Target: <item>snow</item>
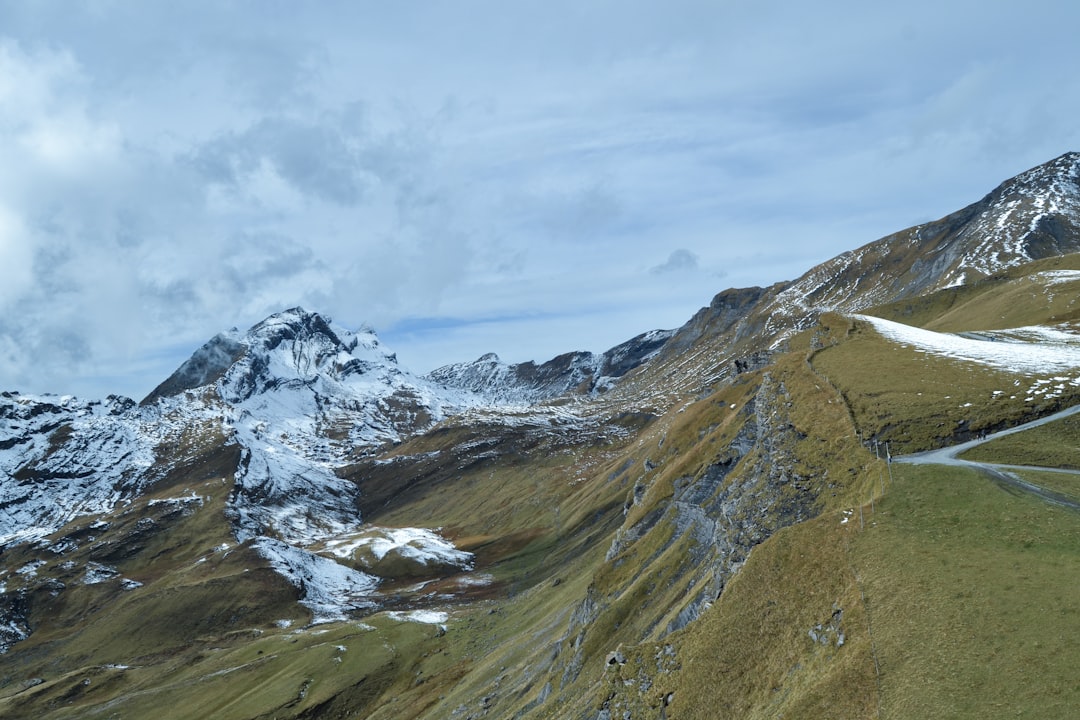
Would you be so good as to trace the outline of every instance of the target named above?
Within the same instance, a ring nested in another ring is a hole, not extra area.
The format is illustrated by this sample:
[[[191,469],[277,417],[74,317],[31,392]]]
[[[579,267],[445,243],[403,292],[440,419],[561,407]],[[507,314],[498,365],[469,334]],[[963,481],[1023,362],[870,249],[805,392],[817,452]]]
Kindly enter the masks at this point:
[[[408,612],[393,611],[387,612],[386,616],[394,620],[438,625],[442,625],[444,630],[449,616],[447,612],[430,610],[413,610]]]
[[[871,316],[854,314],[854,318],[871,324],[879,334],[894,342],[910,346],[921,352],[975,363],[1010,372],[1036,375],[1080,369],[1080,334],[1074,333],[1066,325],[1053,328],[1039,327],[1028,327],[999,331],[990,336],[995,339],[974,339],[953,334],[935,332]]]
[[[99,584],[115,577],[119,574],[116,568],[95,562],[88,562],[83,579],[85,585]]]
[[[147,502],[147,507],[154,507],[160,505],[177,506],[181,507],[190,504],[195,504],[202,507],[205,498],[197,495],[192,491],[190,495],[184,496],[165,498],[160,498],[152,499]]]
[[[1032,277],[1040,281],[1044,284],[1051,285],[1060,284],[1077,281],[1080,281],[1080,271],[1076,270],[1057,270],[1053,271],[1045,271],[1034,274]]]
[[[990,203],[965,229],[962,235],[973,248],[960,259],[960,265],[973,269],[985,276],[1006,268],[1032,259],[1027,250],[1027,242],[1046,218],[1056,215],[1074,223],[1080,221],[1080,191],[1076,180],[1080,177],[1080,164],[1075,154],[1067,154],[1049,163],[1032,169],[1003,184]]]
[[[139,412],[131,410],[114,414],[122,403],[110,400],[108,414],[101,414],[102,403],[87,403],[67,397],[13,395],[6,392],[0,396],[0,443],[9,447],[0,451],[0,477],[12,478],[0,484],[0,546],[43,539],[77,517],[106,513],[122,501],[134,497],[145,484],[139,481],[154,464],[153,448],[157,441],[149,434],[154,428],[129,420]],[[20,472],[30,472],[33,480],[18,481],[13,478]],[[65,443],[53,442],[59,432],[67,434]]]
[[[46,564],[46,562],[42,560],[34,560],[19,568],[16,573],[28,578],[36,576],[38,569]]]
[[[348,463],[353,450],[399,440],[403,434],[419,431],[461,407],[479,404],[480,399],[466,392],[448,390],[406,372],[370,329],[356,333],[332,324],[318,316],[296,309],[269,317],[237,341],[248,350],[217,382],[217,392],[228,404],[228,422],[235,440],[244,450],[230,509],[240,541],[271,532],[299,547],[356,532],[361,527],[355,484],[337,477],[335,470]]]
[[[260,537],[253,541],[252,546],[280,574],[301,591],[301,604],[311,610],[314,624],[348,619],[352,612],[374,607],[370,597],[376,589],[379,581],[376,577],[345,567],[332,560],[272,538]]]
[[[485,573],[471,573],[473,574],[464,575],[455,579],[456,584],[461,587],[480,587],[492,584],[495,579],[493,575]]]
[[[25,625],[21,625],[17,620],[11,619],[12,620],[0,621],[0,654],[5,654],[10,648],[14,644],[29,637],[29,633],[28,629]]]
[[[45,539],[83,516],[103,517],[128,506],[185,459],[175,448],[198,448],[199,437],[224,437],[239,448],[240,460],[225,510],[237,542],[249,542],[274,570],[300,589],[301,601],[321,623],[373,608],[380,579],[312,552],[322,546],[343,560],[362,548],[379,558],[393,552],[427,565],[471,569],[474,558],[429,528],[368,528],[358,513],[358,486],[337,476],[362,450],[397,441],[456,414],[477,412],[484,421],[524,427],[533,432],[562,432],[596,424],[571,406],[538,408],[524,404],[498,408],[467,390],[449,388],[406,372],[370,329],[352,332],[299,308],[272,316],[243,334],[234,331],[220,335],[195,353],[172,378],[172,388],[143,407],[124,397],[89,403],[67,396],[31,396],[0,392],[0,490],[0,546]],[[197,512],[211,499],[186,488],[181,494],[147,500],[145,508]],[[120,577],[116,568],[91,562],[82,580],[92,585]],[[79,546],[74,540],[52,538],[47,547],[58,555]],[[124,589],[140,587],[138,581],[118,578]]]
[[[359,537],[338,539],[327,542],[326,546],[328,551],[340,558],[352,558],[357,549],[366,548],[379,560],[391,552],[427,565],[433,564],[463,567],[471,567],[473,557],[472,553],[459,550],[451,543],[432,530],[417,528],[378,528],[368,526],[365,530],[365,534]]]
[[[950,281],[941,287],[945,288],[949,288],[958,287],[964,285],[966,278],[966,273],[960,272],[959,274],[949,280]]]

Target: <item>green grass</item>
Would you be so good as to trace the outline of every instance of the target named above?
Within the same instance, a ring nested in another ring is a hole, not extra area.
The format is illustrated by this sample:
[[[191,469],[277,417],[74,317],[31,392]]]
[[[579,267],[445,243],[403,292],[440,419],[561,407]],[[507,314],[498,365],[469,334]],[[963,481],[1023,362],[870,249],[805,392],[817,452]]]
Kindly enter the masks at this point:
[[[846,543],[856,526],[840,523],[839,513],[830,513],[815,520],[784,529],[755,549],[741,572],[728,584],[720,600],[693,625],[671,637],[680,668],[664,691],[672,691],[672,718],[872,718],[878,702],[869,637],[857,581],[847,562]],[[809,631],[819,624],[827,624],[837,609],[842,610],[841,628],[845,635],[845,644],[819,644],[810,639]]]
[[[883,718],[975,718],[998,717],[1071,718],[1080,704],[1080,679],[1074,669],[1080,665],[1080,595],[1076,593],[1080,570],[1080,514],[1054,507],[1026,494],[1009,494],[972,469],[893,465],[896,482],[879,504],[870,526],[853,540],[852,555],[863,584],[881,676]]]
[[[1034,275],[1041,272],[1061,270],[1080,270],[1080,253],[1043,260],[1008,269],[1001,274],[972,283],[943,290],[923,296],[881,306],[870,310],[870,314],[911,325],[944,332],[954,332],[1011,328],[1076,320],[1080,315],[1080,308],[1077,304],[1080,281],[1071,281],[1050,285]]]
[[[1024,480],[1030,483],[1080,502],[1080,475],[1047,471],[1035,471],[1034,470],[1009,470]]]
[[[1012,426],[1074,403],[1080,399],[1075,388],[1067,388],[1062,398],[1024,402],[1025,392],[1036,379],[1005,371],[923,353],[883,338],[867,323],[826,316],[821,319],[832,344],[816,353],[812,360],[813,368],[839,389],[850,408],[862,438],[888,441],[894,454],[940,447],[971,438],[983,431]]]
[[[352,711],[367,712],[380,697],[407,676],[402,669],[427,652],[426,661],[416,663],[416,670],[439,674],[455,661],[440,648],[440,636],[433,626],[375,618],[365,626],[348,622],[311,629],[262,635],[250,632],[232,642],[218,642],[196,653],[181,655],[162,665],[117,667],[86,666],[0,702],[0,712],[4,717],[77,718],[149,717],[188,720],[211,717],[223,720],[244,720],[278,712],[290,716],[344,700]]]
[[[960,457],[964,459],[982,462],[1074,469],[1080,469],[1080,417],[1074,415],[1054,422],[987,442],[968,451]]]

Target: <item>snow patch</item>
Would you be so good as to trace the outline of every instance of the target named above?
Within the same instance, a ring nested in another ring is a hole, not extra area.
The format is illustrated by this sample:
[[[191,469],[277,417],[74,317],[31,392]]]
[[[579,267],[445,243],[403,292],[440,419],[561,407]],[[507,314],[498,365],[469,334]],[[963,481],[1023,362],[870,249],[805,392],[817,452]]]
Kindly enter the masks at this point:
[[[84,584],[89,585],[102,583],[116,577],[119,573],[116,568],[106,565],[94,562],[88,562],[86,568],[83,578]]]
[[[380,582],[375,577],[343,566],[331,559],[323,557],[272,538],[261,537],[252,541],[252,547],[270,563],[271,567],[301,591],[301,603],[312,611],[314,624],[347,619],[353,611],[372,608],[374,604],[370,599]]]
[[[456,548],[453,544],[431,530],[419,528],[386,528],[370,527],[364,529],[364,536],[333,540],[326,543],[327,550],[336,556],[342,558],[352,558],[357,550],[366,549],[379,561],[391,552],[426,565],[448,565],[460,567],[471,567],[473,554]]]
[[[16,572],[20,575],[29,578],[35,577],[37,573],[37,570],[46,564],[46,562],[42,560],[34,560],[19,568]]]
[[[878,333],[893,342],[909,345],[922,352],[974,363],[1014,373],[1043,374],[1080,368],[1080,336],[1063,326],[1056,328],[1028,327],[995,333],[992,339],[980,339],[926,330],[871,316],[853,315],[855,319],[870,323]]]
[[[448,613],[442,611],[426,610],[414,610],[406,612],[394,611],[387,612],[386,616],[394,620],[439,625],[445,630],[445,624],[449,617]]]

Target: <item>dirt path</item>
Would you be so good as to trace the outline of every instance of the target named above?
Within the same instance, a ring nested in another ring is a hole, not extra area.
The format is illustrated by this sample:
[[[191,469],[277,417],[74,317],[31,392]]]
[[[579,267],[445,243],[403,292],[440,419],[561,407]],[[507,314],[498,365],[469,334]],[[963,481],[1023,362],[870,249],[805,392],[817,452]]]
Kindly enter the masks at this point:
[[[959,455],[981,444],[1056,421],[1080,412],[1080,404],[1040,419],[1026,423],[973,440],[945,448],[907,455],[892,457],[893,462],[919,465],[928,464],[970,467],[981,471],[995,481],[999,486],[1008,491],[1019,491],[1032,494],[1047,502],[1080,511],[1080,502],[1066,495],[1039,486],[1022,479],[1012,471],[1025,471],[1053,472],[1080,475],[1080,471],[1049,467],[997,464],[962,460]]]

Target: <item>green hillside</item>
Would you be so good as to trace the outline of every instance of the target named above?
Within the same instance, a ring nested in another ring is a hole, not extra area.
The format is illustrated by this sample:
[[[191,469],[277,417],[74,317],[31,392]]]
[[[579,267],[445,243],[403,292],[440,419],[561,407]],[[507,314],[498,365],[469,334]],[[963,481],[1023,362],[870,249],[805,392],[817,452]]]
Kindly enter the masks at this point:
[[[17,598],[36,631],[0,659],[0,716],[14,718],[679,718],[901,718],[1070,717],[1080,702],[1075,636],[1080,632],[1080,514],[998,482],[974,468],[888,464],[884,456],[945,446],[1047,414],[1080,400],[1075,385],[1030,402],[1024,392],[1045,378],[934,355],[888,340],[865,321],[827,312],[756,362],[730,366],[700,393],[656,395],[634,404],[618,393],[577,406],[588,411],[569,416],[565,402],[518,416],[471,414],[359,457],[340,474],[360,486],[364,519],[388,527],[436,527],[475,558],[478,581],[390,572],[369,616],[312,625],[297,593],[246,544],[233,540],[226,510],[238,450],[210,428],[194,428],[174,451],[185,460],[139,504],[68,526],[49,541],[92,536],[76,553],[39,561],[40,548],[19,545],[4,558],[6,596]],[[1025,266],[981,282],[874,309],[870,313],[932,329],[958,332],[1068,322],[1075,294],[1070,276],[1080,261],[1072,256]],[[1070,419],[987,443],[965,457],[996,463],[1068,468],[1079,465],[1080,421]],[[1026,481],[1080,499],[1075,476],[1029,471]],[[115,565],[118,575],[92,585],[77,575],[95,562]],[[656,386],[647,369],[633,383]]]

